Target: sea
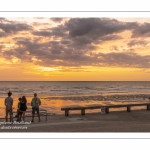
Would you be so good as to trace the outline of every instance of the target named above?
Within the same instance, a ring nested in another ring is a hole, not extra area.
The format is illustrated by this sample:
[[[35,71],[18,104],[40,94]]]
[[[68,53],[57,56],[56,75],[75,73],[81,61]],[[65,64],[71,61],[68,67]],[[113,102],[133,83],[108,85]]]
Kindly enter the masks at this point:
[[[30,104],[34,93],[37,93],[38,97],[41,99],[42,103],[41,108],[45,109],[51,114],[65,114],[61,110],[62,107],[69,106],[83,106],[103,104],[135,103],[144,102],[150,102],[150,81],[0,81],[0,117],[3,117],[5,115],[5,111],[4,100],[7,96],[8,91],[12,91],[12,97],[14,100],[14,106],[13,104],[14,109],[17,109],[18,98],[26,95],[28,108],[30,109],[31,105]],[[96,110],[88,110],[89,113]],[[76,111],[75,113],[81,113]]]

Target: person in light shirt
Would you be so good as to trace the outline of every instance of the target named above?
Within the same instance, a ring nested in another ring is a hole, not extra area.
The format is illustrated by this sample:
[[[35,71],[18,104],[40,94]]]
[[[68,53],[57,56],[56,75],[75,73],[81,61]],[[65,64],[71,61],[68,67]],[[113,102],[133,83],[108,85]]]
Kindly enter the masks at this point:
[[[6,123],[8,120],[8,113],[10,116],[10,122],[12,122],[12,115],[13,107],[12,109],[13,103],[13,99],[11,97],[12,93],[10,92],[8,92],[8,97],[6,98],[5,99],[6,113]]]
[[[31,122],[34,122],[34,118],[35,110],[37,112],[39,120],[39,123],[41,121],[40,118],[39,107],[41,104],[41,100],[38,98],[36,93],[34,93],[34,97],[31,102],[32,110],[32,118]]]

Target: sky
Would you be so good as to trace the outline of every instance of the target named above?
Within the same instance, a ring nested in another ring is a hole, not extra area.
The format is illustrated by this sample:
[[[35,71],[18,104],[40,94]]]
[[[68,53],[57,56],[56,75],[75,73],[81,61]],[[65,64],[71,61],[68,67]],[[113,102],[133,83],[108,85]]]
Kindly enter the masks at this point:
[[[86,17],[59,18],[37,17],[15,17],[9,18],[0,18],[0,80],[3,81],[150,81],[150,18],[110,18],[104,17],[98,18],[94,17],[90,18]]]

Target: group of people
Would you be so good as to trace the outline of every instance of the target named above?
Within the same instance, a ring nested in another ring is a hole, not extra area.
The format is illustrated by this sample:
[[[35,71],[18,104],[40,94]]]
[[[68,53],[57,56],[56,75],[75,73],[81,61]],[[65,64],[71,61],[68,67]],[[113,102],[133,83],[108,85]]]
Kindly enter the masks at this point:
[[[21,119],[22,117],[24,122],[25,120],[25,115],[27,108],[27,100],[25,96],[22,96],[22,98],[19,98],[18,107],[17,112],[15,117],[17,117],[17,121],[21,121]],[[6,123],[8,120],[8,113],[10,116],[10,122],[12,122],[13,108],[13,98],[11,97],[12,93],[10,92],[8,92],[8,96],[9,97],[5,98],[6,114]],[[38,98],[36,93],[34,93],[34,97],[33,97],[31,102],[32,110],[32,118],[31,122],[34,122],[34,116],[35,112],[37,112],[39,120],[39,122],[41,121],[40,118],[39,107],[41,104],[41,100]]]

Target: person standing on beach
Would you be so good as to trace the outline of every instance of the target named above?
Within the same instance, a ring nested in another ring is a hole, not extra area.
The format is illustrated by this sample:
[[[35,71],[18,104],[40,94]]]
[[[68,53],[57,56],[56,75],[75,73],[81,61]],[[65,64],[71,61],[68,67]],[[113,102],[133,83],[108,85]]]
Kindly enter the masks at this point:
[[[35,111],[36,111],[38,115],[39,121],[40,123],[40,116],[39,111],[39,107],[41,104],[41,100],[38,98],[36,93],[34,93],[34,97],[31,102],[32,110],[32,121],[30,122],[34,122],[34,117]]]
[[[20,110],[19,108],[20,112],[22,112],[20,119],[21,122],[22,113],[23,115],[23,121],[25,121],[25,113],[27,108],[27,104],[26,106],[27,102],[25,95],[24,97],[23,95],[20,103]]]
[[[20,116],[20,109],[21,97],[17,100],[19,100],[18,105],[17,113],[16,113],[15,117],[17,117],[17,121],[20,119],[18,119]]]
[[[13,103],[13,99],[11,97],[12,93],[10,92],[8,92],[8,97],[6,98],[5,99],[6,113],[6,123],[8,120],[8,112],[10,115],[10,123],[12,120],[12,115],[13,107],[12,109]]]

